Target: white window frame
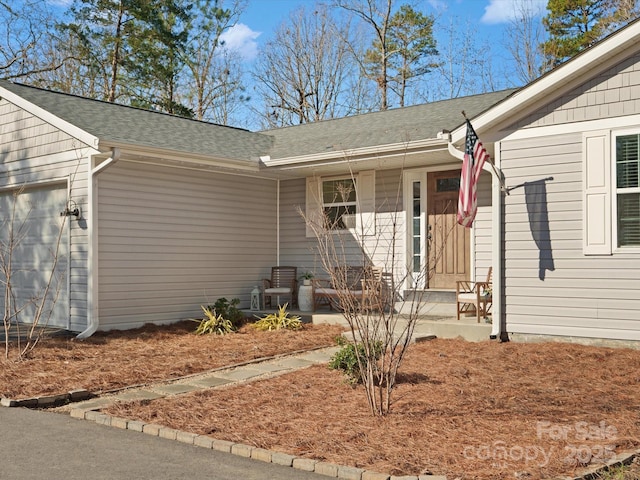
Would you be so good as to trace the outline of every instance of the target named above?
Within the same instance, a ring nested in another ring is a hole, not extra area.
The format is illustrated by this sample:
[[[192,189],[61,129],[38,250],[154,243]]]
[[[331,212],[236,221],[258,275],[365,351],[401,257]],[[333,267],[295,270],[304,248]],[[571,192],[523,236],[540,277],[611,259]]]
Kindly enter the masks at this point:
[[[319,178],[319,183],[320,201],[323,215],[325,215],[325,209],[339,207],[354,207],[353,218],[352,224],[348,224],[345,221],[345,228],[336,227],[328,229],[330,231],[337,232],[341,232],[353,229],[355,228],[355,220],[360,211],[358,203],[359,197],[357,176],[344,175],[342,176],[325,177]],[[353,192],[356,198],[352,201],[346,201],[324,202],[324,183],[329,182],[342,181],[344,180],[348,180],[353,182]]]
[[[354,228],[327,230],[336,233],[342,233],[350,231],[360,237],[372,236],[376,234],[376,178],[375,170],[360,171],[356,174],[334,175],[324,177],[320,176],[306,177],[306,204],[305,208],[306,224],[306,237],[310,238],[315,236],[313,225],[318,229],[323,222],[324,203],[322,192],[323,182],[332,180],[353,179],[356,191],[355,220]]]
[[[611,131],[611,188],[612,196],[611,194],[612,235],[613,253],[640,253],[640,245],[630,245],[620,246],[618,239],[618,213],[617,209],[619,193],[640,193],[640,185],[637,187],[619,189],[617,186],[617,138],[622,136],[635,135],[640,136],[640,127],[627,129],[615,130]]]

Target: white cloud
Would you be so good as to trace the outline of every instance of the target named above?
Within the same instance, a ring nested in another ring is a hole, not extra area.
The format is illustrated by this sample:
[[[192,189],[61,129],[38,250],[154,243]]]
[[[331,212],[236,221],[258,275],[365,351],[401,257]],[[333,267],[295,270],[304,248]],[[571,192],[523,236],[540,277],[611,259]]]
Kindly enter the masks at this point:
[[[536,16],[543,14],[546,8],[547,0],[489,0],[489,4],[485,8],[485,12],[480,21],[486,24],[495,24],[506,23],[521,16],[523,11],[529,12]]]
[[[449,4],[446,0],[428,0],[428,3],[434,11],[439,12],[444,12],[448,10]]]
[[[48,0],[47,3],[55,7],[67,7],[71,5],[72,1],[73,0]]]
[[[246,24],[238,23],[226,31],[221,35],[220,39],[228,50],[236,52],[246,60],[249,61],[253,60],[257,56],[258,50],[258,44],[256,40],[262,33],[251,30]]]

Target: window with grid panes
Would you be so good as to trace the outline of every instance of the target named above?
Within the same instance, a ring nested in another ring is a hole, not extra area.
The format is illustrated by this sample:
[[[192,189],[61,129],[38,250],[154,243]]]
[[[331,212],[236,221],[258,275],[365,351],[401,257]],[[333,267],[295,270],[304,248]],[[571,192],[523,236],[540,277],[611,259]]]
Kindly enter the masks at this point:
[[[324,180],[322,183],[322,195],[324,216],[327,228],[336,230],[345,229],[351,227],[356,213],[356,193],[355,182],[353,178],[343,178],[341,179]]]
[[[640,163],[640,133],[631,135],[623,135],[616,137],[616,180],[617,232],[618,246],[640,246],[640,183],[639,179]]]

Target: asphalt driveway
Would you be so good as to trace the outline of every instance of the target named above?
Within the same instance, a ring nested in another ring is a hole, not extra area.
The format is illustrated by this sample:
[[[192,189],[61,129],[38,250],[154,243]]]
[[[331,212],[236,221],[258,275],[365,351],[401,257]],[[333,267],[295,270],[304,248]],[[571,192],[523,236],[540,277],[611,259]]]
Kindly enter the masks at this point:
[[[149,479],[157,480],[194,479],[231,480],[241,479],[318,480],[322,476],[295,469],[258,461],[127,430],[102,426],[95,423],[76,419],[59,413],[0,407],[0,450],[2,454],[0,465],[0,480],[26,480],[46,478],[52,480],[82,480]]]

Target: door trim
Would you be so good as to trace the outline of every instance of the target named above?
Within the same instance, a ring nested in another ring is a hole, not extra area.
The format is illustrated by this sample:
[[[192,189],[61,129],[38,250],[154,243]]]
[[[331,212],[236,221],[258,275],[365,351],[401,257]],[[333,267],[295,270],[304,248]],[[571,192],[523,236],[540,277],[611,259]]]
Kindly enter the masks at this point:
[[[412,209],[410,208],[412,204],[412,183],[415,181],[420,181],[427,185],[427,178],[428,174],[442,171],[455,170],[461,168],[461,164],[457,163],[444,165],[419,168],[406,170],[403,174],[403,202],[405,213],[405,266],[407,273],[404,288],[410,290],[415,288],[420,289],[429,288],[424,285],[414,285],[413,280],[412,259],[413,255],[412,236]],[[470,261],[469,272],[470,280],[474,280],[475,267],[475,225],[470,229],[469,256]],[[421,223],[426,229],[426,216],[428,209],[426,188],[424,188],[421,198],[422,208]]]

